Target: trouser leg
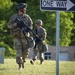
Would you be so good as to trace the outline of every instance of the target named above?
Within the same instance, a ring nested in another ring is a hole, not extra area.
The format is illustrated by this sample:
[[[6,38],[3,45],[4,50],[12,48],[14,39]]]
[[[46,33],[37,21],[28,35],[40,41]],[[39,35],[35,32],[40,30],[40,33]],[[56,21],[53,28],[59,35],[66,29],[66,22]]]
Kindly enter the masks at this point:
[[[34,63],[37,58],[37,56],[38,50],[35,50],[34,48],[33,53],[33,57],[30,61],[31,64],[35,64]]]
[[[41,65],[44,60],[44,54],[42,48],[43,44],[42,46],[42,43],[40,43],[38,44],[39,54],[40,63]]]
[[[33,60],[36,60],[37,58],[37,56],[38,50],[34,49],[33,52]]]
[[[22,58],[23,62],[27,61],[25,59],[27,58],[28,54],[28,52],[23,52],[22,54]]]
[[[40,51],[39,50],[39,55],[40,63],[41,65],[44,60],[44,53]]]
[[[16,63],[18,64],[19,68],[19,69],[23,66],[21,66],[23,62],[22,57],[22,44],[19,39],[14,39],[14,47],[16,51]]]
[[[28,50],[26,49],[28,49],[27,44],[27,43],[26,39],[14,39],[14,47],[16,51],[16,62],[19,66],[20,67],[24,68],[24,63],[27,56],[27,54]]]
[[[21,67],[24,68],[25,59],[27,58],[28,53],[27,52],[23,52],[22,54],[22,58],[21,56],[17,56],[16,58],[16,62],[19,66],[20,69]]]
[[[22,68],[24,68],[24,63],[26,62],[25,58],[26,59],[28,55],[28,51],[26,51],[22,53],[22,57],[23,63],[22,64]]]
[[[16,62],[18,65],[18,69],[21,69],[22,67],[23,62],[22,57],[16,57]]]

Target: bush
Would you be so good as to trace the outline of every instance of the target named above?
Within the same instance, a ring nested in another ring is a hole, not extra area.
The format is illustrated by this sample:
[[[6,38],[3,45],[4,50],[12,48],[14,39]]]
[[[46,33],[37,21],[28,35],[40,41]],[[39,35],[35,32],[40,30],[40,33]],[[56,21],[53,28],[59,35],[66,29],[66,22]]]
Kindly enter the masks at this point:
[[[5,49],[5,57],[15,57],[15,53],[16,53],[14,49],[13,49],[9,46],[3,42],[0,42],[0,47],[6,48]]]

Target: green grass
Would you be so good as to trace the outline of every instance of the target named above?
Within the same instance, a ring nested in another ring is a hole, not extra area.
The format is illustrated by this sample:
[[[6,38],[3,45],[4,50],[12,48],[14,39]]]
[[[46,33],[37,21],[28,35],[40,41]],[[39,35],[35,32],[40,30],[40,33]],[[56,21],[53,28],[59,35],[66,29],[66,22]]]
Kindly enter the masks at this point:
[[[0,75],[56,75],[56,61],[48,60],[46,62],[46,59],[42,65],[39,64],[39,60],[36,61],[34,65],[31,65],[28,59],[27,60],[25,64],[25,68],[24,69],[20,71],[19,69],[18,71],[18,65],[16,63],[15,59],[5,59],[5,60],[4,64],[0,64]],[[60,62],[60,69],[59,67],[60,71],[60,75],[75,75],[75,62],[71,62],[69,61],[67,62]]]

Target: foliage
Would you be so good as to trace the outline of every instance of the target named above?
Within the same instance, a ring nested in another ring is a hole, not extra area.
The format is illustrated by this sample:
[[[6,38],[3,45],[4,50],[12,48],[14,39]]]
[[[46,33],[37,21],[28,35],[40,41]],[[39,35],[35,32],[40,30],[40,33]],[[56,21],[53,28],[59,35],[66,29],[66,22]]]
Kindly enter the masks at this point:
[[[60,28],[60,42],[61,46],[67,46],[71,43],[71,39],[73,27],[74,25],[72,20],[70,19],[73,18],[73,13],[61,12],[61,16],[60,23],[61,21]]]
[[[14,49],[12,50],[13,49],[9,46],[8,45],[8,44],[3,43],[5,42],[0,42],[0,47],[6,48],[5,49],[5,56],[8,57],[14,57],[15,55],[15,50]]]
[[[13,42],[12,38],[13,39],[9,33],[9,30],[7,24],[8,26],[8,21],[10,17],[11,14],[13,13],[14,9],[13,10],[11,9],[13,4],[10,0],[0,0],[0,47],[4,47],[6,51],[5,50],[5,55],[8,56],[14,56],[15,54],[14,50],[13,52],[14,49],[12,44],[13,44],[12,40]],[[12,10],[12,11],[11,12],[11,10]],[[9,14],[9,12],[10,12],[10,13]]]
[[[2,20],[6,19],[6,17],[8,13],[7,12],[10,8],[12,5],[11,1],[9,0],[0,0],[0,20]]]
[[[71,45],[75,46],[75,13],[73,11],[74,17],[72,20],[73,20],[73,25],[74,23],[73,27],[72,32],[71,42],[70,45]]]

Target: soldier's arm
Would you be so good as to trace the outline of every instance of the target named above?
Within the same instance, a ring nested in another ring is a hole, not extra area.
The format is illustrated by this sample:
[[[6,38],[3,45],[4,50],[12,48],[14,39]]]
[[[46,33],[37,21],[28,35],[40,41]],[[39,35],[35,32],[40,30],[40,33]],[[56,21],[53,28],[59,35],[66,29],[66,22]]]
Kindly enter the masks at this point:
[[[40,39],[43,41],[46,39],[47,33],[45,29],[43,27],[42,34],[42,35]]]
[[[28,16],[28,25],[31,30],[33,28],[32,23],[33,25],[32,18],[31,20],[30,16]]]
[[[8,28],[12,29],[13,28],[17,26],[17,22],[16,24],[15,21],[16,16],[14,14],[10,19],[8,23]]]

